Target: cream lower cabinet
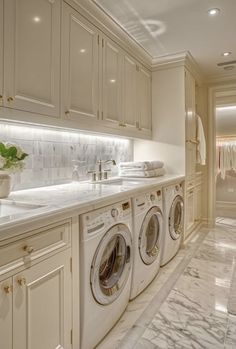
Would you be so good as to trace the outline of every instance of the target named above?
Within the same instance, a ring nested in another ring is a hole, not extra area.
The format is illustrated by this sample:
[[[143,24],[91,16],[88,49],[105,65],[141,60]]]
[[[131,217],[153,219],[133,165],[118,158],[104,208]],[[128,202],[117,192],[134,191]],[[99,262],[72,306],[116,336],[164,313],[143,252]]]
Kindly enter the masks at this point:
[[[0,329],[1,347],[5,349],[43,349],[61,348],[66,349],[71,348],[71,285],[70,260],[70,250],[66,250],[37,264],[34,266],[19,273],[8,279],[1,282],[0,287]]]
[[[61,0],[6,0],[4,3],[4,19],[0,24],[4,23],[4,61],[3,72],[4,80],[3,105],[6,107],[54,117],[59,117],[59,102],[60,92],[59,88],[60,78],[60,16]],[[2,14],[2,0],[0,3],[0,17]],[[0,37],[0,45],[2,48],[2,42]],[[37,123],[37,118],[35,114],[35,120]]]
[[[12,344],[13,338],[12,334],[13,328],[13,319],[12,315],[13,303],[12,292],[13,288],[12,286],[13,282],[12,277],[0,282],[0,347],[6,349],[12,349]]]
[[[68,219],[34,231],[26,233],[13,239],[2,241],[0,239],[0,348],[7,349],[71,349],[72,313],[72,300],[71,241],[71,220]]]
[[[190,235],[192,231],[198,227],[202,220],[202,182],[201,173],[197,173],[191,180],[186,181],[186,192],[185,199],[186,203],[185,216],[185,238],[189,235]]]

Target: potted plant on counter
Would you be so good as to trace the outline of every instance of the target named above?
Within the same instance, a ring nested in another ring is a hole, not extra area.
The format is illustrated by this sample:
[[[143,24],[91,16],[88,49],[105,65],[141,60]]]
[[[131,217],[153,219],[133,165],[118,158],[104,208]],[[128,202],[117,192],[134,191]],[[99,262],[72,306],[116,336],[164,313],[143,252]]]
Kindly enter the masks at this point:
[[[23,170],[25,165],[24,160],[24,159],[29,155],[23,151],[20,147],[14,144],[10,143],[6,143],[0,142],[0,198],[3,198],[8,196],[11,190],[11,174],[18,172]]]

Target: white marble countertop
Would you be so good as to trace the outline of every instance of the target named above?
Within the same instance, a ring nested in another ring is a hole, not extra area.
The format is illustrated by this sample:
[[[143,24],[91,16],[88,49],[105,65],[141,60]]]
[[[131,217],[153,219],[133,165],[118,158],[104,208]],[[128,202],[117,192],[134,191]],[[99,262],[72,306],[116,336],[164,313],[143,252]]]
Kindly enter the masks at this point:
[[[106,205],[113,204],[125,198],[130,198],[140,193],[149,191],[153,188],[165,186],[185,179],[184,175],[163,175],[165,176],[148,179],[138,179],[128,185],[108,184],[100,184],[88,182],[73,182],[66,184],[31,189],[12,192],[8,198],[9,201],[39,205],[43,207],[25,213],[7,216],[0,218],[0,239],[6,239],[9,233],[11,236],[13,232],[20,229],[22,231],[30,223],[33,230],[35,228],[33,223],[46,218],[50,218],[54,215],[66,215],[71,216],[75,214],[78,215]]]

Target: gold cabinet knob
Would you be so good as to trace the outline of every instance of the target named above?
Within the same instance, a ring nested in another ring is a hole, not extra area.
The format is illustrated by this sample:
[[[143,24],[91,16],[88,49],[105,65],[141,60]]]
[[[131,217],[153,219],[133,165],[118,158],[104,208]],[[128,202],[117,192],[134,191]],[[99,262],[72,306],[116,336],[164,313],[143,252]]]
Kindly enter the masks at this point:
[[[119,123],[119,126],[122,127],[126,127],[126,124],[124,123]]]
[[[23,250],[27,252],[29,254],[31,254],[34,250],[35,249],[31,246],[25,245],[23,248]]]
[[[0,101],[3,99],[3,95],[0,94]]]
[[[19,278],[17,281],[17,282],[20,286],[24,286],[26,283],[26,279],[24,278]]]
[[[65,111],[65,115],[68,116],[70,115],[70,111]]]
[[[15,99],[14,98],[10,96],[10,97],[7,98],[8,103],[9,102],[11,102]]]
[[[6,294],[10,294],[8,293],[12,292],[13,288],[12,285],[8,285],[4,287],[4,290]]]

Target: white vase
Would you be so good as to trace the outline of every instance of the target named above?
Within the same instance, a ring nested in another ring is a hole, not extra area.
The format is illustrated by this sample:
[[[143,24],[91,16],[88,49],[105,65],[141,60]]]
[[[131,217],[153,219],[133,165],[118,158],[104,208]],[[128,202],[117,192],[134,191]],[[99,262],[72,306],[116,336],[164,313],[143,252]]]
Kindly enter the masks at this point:
[[[0,174],[0,198],[6,198],[10,194],[11,188],[11,176],[8,174],[1,171]]]

